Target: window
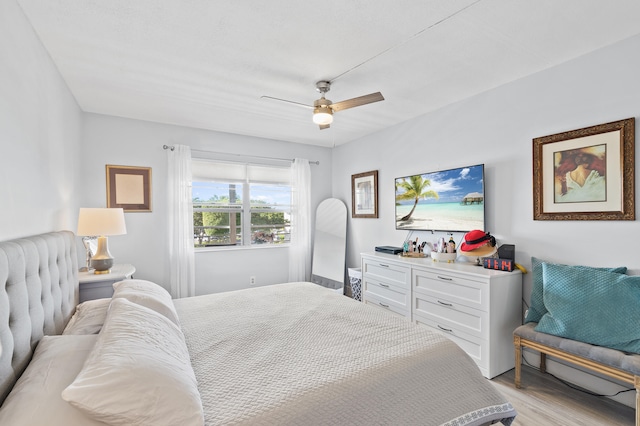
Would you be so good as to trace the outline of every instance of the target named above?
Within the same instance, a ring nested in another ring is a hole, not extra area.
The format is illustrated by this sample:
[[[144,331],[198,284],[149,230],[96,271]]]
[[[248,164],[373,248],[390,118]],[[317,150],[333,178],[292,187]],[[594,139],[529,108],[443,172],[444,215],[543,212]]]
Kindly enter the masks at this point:
[[[279,167],[199,160],[193,159],[192,164],[193,181],[192,186],[194,233],[194,247],[278,245],[288,243],[290,239],[291,189],[289,167]]]

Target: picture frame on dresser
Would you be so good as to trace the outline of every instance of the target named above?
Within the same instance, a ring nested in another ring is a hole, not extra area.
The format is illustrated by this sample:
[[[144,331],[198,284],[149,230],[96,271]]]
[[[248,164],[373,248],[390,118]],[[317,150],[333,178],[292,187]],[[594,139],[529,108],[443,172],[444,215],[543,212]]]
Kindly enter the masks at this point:
[[[148,167],[122,166],[115,165],[106,165],[107,208],[122,208],[126,212],[152,212],[151,197],[151,189],[152,169]]]
[[[352,193],[352,218],[378,218],[378,170],[366,172],[352,175],[351,181]]]
[[[635,220],[635,147],[635,117],[533,139],[533,188],[534,220]]]

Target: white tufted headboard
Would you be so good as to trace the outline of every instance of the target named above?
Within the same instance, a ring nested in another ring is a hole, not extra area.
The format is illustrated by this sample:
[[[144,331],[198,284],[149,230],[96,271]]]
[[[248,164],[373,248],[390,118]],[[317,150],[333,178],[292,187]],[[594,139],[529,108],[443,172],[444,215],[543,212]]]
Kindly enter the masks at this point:
[[[73,313],[78,302],[78,262],[75,235],[69,231],[60,231],[28,237],[0,243],[0,405],[4,400],[9,392],[30,361],[36,345],[43,336],[60,334]]]

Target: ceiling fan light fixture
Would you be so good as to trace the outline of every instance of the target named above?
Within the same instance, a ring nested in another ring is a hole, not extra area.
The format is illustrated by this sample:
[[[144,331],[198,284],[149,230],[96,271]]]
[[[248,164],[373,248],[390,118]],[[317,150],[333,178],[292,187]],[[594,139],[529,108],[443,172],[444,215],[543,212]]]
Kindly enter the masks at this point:
[[[335,103],[325,97],[326,93],[330,91],[331,81],[318,81],[316,84],[316,89],[322,96],[314,101],[313,106],[270,96],[262,96],[261,98],[271,99],[281,101],[300,106],[313,109],[313,122],[319,126],[320,130],[328,129],[333,121],[333,113],[340,111],[384,100],[384,98],[380,92],[378,92],[345,100]]]
[[[327,106],[318,106],[314,108],[313,121],[315,124],[322,125],[327,125],[333,123],[333,111]]]

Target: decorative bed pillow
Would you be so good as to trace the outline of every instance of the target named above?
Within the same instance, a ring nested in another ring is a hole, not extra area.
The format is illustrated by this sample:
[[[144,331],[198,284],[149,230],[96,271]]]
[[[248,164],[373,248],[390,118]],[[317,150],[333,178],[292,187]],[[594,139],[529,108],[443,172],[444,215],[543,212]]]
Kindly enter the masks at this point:
[[[0,409],[0,425],[40,425],[57,426],[80,425],[92,426],[104,424],[91,419],[82,412],[69,404],[61,398],[61,392],[75,379],[97,339],[97,335],[44,336],[40,341],[29,365],[16,384]]]
[[[62,398],[94,419],[113,425],[200,425],[204,423],[202,406],[195,376],[191,366],[189,354],[180,328],[165,317],[152,310],[122,298],[115,298],[111,303],[104,326],[92,351],[75,381],[62,392]]]
[[[104,298],[84,302],[78,305],[75,312],[66,326],[62,334],[97,334],[101,329],[104,322],[111,299],[109,298]]]
[[[640,319],[640,276],[631,276],[605,271],[550,264],[543,264],[543,291],[544,303],[548,311],[541,319],[534,330],[596,345],[634,353],[640,353]]]
[[[543,298],[543,278],[542,263],[549,263],[534,257],[532,257],[532,288],[530,304],[527,314],[525,318],[525,323],[534,322],[539,322],[542,317],[547,311]],[[606,268],[596,268],[585,266],[572,266],[575,268],[581,268],[587,270],[597,270],[613,272],[621,274],[625,274],[628,268],[624,267]]]
[[[117,282],[113,284],[114,292],[112,299],[125,298],[134,303],[144,306],[165,316],[177,325],[179,325],[179,321],[177,313],[170,294],[162,287],[157,284],[150,281],[134,279],[130,279]]]

